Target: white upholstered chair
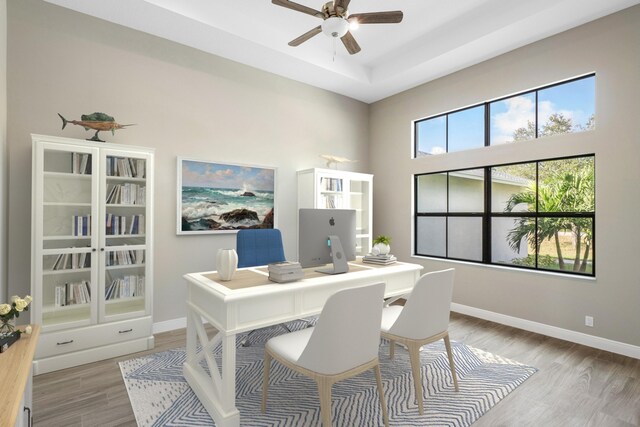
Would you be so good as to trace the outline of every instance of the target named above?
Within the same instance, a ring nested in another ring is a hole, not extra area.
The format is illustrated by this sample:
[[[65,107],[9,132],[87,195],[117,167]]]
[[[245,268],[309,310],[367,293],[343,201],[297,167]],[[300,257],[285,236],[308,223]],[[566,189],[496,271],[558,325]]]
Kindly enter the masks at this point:
[[[374,369],[382,412],[385,426],[388,426],[388,416],[382,386],[378,355],[380,339],[379,325],[381,320],[384,290],[384,283],[341,290],[329,297],[314,327],[285,334],[270,339],[265,346],[262,409],[265,413],[271,360],[273,358],[285,366],[316,381],[319,393],[322,423],[324,427],[331,427],[331,390],[333,383],[356,375],[369,369]]]
[[[448,332],[449,320],[454,278],[454,268],[425,274],[419,278],[411,292],[406,297],[406,302],[404,306],[395,305],[385,306],[382,317],[381,330],[382,337],[390,340],[390,357],[394,358],[395,343],[401,343],[408,349],[419,413],[423,415],[423,390],[420,369],[420,348],[424,345],[444,338],[455,390],[458,391],[458,384]]]

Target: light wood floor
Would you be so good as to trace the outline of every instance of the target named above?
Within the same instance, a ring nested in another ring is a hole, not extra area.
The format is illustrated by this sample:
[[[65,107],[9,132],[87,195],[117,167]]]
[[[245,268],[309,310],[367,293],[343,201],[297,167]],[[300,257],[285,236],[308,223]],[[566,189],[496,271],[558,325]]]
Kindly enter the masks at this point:
[[[607,427],[640,426],[640,360],[629,358],[462,315],[452,313],[450,328],[451,339],[536,367],[540,370],[476,422],[473,426],[560,426],[565,427],[602,426]],[[117,362],[129,359],[145,353],[138,353],[34,377],[33,405],[35,426],[135,426],[135,420]],[[185,331],[184,329],[155,335],[156,347],[147,354],[185,345]]]

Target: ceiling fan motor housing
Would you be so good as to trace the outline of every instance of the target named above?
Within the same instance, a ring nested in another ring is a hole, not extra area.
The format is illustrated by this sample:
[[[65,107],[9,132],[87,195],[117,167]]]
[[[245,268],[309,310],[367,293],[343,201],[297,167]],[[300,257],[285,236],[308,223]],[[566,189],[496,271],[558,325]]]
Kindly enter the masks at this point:
[[[349,23],[345,18],[333,16],[328,18],[324,20],[321,26],[324,34],[330,37],[337,38],[341,38],[348,32],[349,28]]]

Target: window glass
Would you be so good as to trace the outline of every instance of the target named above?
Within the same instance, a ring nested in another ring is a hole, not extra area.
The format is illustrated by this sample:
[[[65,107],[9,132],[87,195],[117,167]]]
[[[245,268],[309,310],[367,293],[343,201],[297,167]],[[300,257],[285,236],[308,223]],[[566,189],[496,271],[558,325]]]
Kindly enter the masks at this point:
[[[538,208],[540,212],[594,212],[595,192],[594,161],[593,157],[582,157],[584,158],[567,159],[539,162],[539,175]]]
[[[484,105],[475,107],[449,114],[448,117],[448,152],[452,152],[484,147]]]
[[[475,169],[449,173],[449,212],[482,212],[484,209],[484,169]]]
[[[538,222],[538,237],[540,241],[538,256],[538,269],[569,271],[580,274],[593,274],[593,220],[589,218],[578,218],[566,217],[564,218],[541,218]]]
[[[443,212],[447,212],[447,173],[441,174],[420,175],[417,180],[417,208],[418,212],[426,213]]]
[[[595,76],[561,84],[544,89],[538,91],[538,137],[588,130],[592,130],[595,126]]]
[[[438,256],[442,257],[446,256],[446,217],[418,217],[417,222],[416,239],[416,252],[421,255],[434,256]]]
[[[446,116],[441,116],[421,121],[416,123],[415,138],[417,146],[416,157],[421,157],[436,154],[446,153]]]
[[[449,217],[448,222],[448,257],[452,258],[476,261],[482,261],[482,218],[478,217]]]
[[[536,120],[536,111],[535,92],[520,95],[497,101],[491,103],[489,107],[490,123],[490,145],[496,145],[518,141],[530,140],[535,138]]]
[[[512,212],[535,211],[535,203],[536,197],[535,193],[536,167],[536,163],[527,163],[491,168],[491,188],[492,212]]]
[[[491,223],[491,261],[495,263],[525,266],[535,268],[535,246],[529,242],[529,237],[534,236],[535,230],[535,221],[533,218],[517,217],[493,217]]]

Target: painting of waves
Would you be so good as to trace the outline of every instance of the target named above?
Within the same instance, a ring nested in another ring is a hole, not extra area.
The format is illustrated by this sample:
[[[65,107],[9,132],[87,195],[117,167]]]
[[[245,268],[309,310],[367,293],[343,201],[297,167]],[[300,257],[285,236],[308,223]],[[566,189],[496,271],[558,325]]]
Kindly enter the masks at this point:
[[[179,203],[180,221],[178,234],[186,234],[231,231],[246,228],[274,228],[275,169],[271,168],[216,163],[179,159],[179,175],[181,179],[179,191]]]

